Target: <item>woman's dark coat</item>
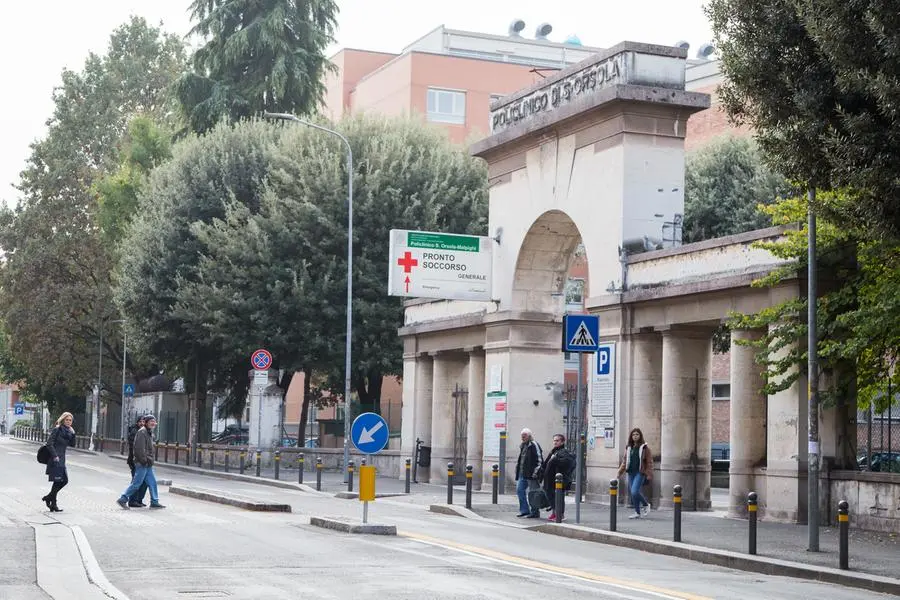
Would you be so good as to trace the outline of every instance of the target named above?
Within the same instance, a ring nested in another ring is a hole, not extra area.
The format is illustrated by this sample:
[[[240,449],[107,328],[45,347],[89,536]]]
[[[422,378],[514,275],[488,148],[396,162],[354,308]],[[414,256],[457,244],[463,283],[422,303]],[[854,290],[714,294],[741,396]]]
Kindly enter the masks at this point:
[[[47,441],[46,445],[51,455],[45,473],[52,478],[53,471],[60,469],[65,469],[66,451],[68,447],[76,445],[76,436],[73,430],[63,425],[59,425],[52,430]],[[59,461],[53,460],[58,457]]]

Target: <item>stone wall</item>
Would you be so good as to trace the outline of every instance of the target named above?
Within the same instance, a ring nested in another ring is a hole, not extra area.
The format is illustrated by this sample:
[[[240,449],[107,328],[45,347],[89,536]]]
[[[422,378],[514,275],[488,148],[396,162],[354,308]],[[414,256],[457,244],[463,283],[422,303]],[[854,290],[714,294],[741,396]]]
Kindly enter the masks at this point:
[[[827,516],[829,524],[835,524],[837,519],[837,503],[845,499],[850,505],[850,526],[853,528],[896,533],[900,532],[900,474],[888,473],[873,473],[849,471],[832,471],[830,475],[827,488],[829,492],[827,499],[823,499],[827,504]]]

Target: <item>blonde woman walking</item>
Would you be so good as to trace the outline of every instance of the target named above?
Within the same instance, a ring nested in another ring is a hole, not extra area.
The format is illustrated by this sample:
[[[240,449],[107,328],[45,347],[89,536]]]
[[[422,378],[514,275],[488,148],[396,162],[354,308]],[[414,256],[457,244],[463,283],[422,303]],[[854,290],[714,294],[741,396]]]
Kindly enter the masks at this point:
[[[60,415],[46,443],[50,458],[45,471],[52,485],[50,492],[42,498],[50,512],[62,512],[57,503],[58,492],[67,485],[68,481],[66,466],[66,451],[69,446],[74,447],[76,443],[76,435],[73,427],[74,417],[70,412],[65,412]]]

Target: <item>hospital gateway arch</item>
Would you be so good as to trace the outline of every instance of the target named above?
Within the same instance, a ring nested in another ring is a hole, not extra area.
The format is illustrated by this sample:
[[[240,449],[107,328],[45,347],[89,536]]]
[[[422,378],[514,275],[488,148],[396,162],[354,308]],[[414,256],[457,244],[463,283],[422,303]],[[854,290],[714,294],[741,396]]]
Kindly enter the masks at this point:
[[[585,310],[600,317],[602,341],[614,342],[614,380],[608,388],[614,402],[587,402],[587,495],[603,495],[617,466],[630,427],[641,427],[657,458],[654,497],[665,506],[675,483],[683,485],[685,509],[710,507],[710,363],[713,332],[730,311],[750,312],[799,295],[804,286],[798,281],[773,288],[751,288],[751,281],[779,265],[778,259],[752,246],[754,240],[779,238],[783,230],[775,228],[679,247],[638,253],[620,252],[649,238],[659,239],[661,223],[681,218],[684,202],[684,139],[688,117],[710,105],[708,95],[685,91],[685,49],[625,42],[497,102],[492,108],[493,135],[475,144],[470,152],[489,163],[489,234],[492,238],[493,302],[410,299],[406,304],[404,326],[399,330],[404,346],[401,454],[412,457],[417,439],[431,448],[431,469],[419,469],[420,479],[446,482],[446,462],[473,464],[476,481],[490,481],[490,466],[498,461],[499,428],[510,431],[505,478],[513,478],[520,430],[528,426],[548,449],[552,433],[564,431],[563,407],[554,396],[552,383],[562,381],[561,320],[564,308],[563,288],[574,249],[582,241],[588,262],[590,287]],[[806,515],[806,381],[802,377],[789,389],[769,397],[762,396],[763,375],[750,347],[731,345],[731,510],[740,515],[748,490],[759,492],[761,513],[772,520],[803,521]],[[834,455],[840,436],[835,410],[825,411],[820,429],[822,456]],[[733,331],[732,338],[754,338],[760,331]]]

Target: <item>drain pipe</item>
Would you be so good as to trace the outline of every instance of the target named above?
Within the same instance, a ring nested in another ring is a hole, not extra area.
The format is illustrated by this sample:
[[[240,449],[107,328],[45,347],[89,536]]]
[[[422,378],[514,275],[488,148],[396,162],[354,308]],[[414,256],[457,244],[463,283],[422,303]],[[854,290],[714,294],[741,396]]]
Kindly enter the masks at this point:
[[[698,488],[698,468],[699,464],[698,449],[699,408],[699,370],[695,368],[695,388],[693,396],[694,402],[694,413],[693,450],[690,458],[693,471],[693,509],[695,513],[698,509],[698,500],[697,496]]]

